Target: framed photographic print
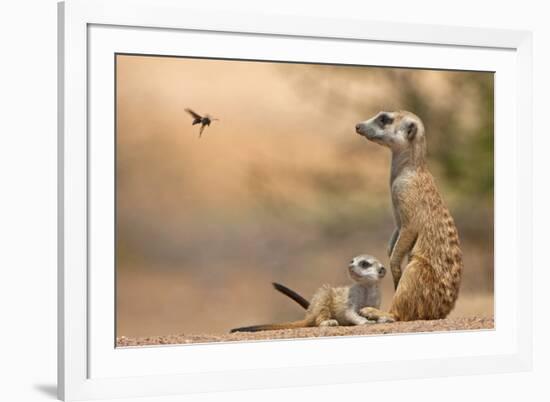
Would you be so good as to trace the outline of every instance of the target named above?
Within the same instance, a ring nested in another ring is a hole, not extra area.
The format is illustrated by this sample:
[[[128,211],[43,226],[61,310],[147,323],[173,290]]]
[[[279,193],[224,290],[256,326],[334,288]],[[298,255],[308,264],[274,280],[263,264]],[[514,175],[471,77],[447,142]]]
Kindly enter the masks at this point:
[[[179,1],[70,0],[59,4],[59,240],[59,396],[66,400],[143,396],[527,370],[531,368],[531,35],[527,32],[342,20],[189,11]]]

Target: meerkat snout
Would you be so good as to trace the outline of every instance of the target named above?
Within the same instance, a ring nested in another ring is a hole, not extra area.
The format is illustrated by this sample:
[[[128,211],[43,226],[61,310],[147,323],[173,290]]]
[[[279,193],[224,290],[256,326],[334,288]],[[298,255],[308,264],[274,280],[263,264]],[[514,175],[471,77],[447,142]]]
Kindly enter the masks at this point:
[[[357,134],[364,136],[367,134],[367,126],[364,121],[359,123],[357,123],[355,127]]]
[[[367,138],[367,139],[372,141],[372,140],[376,139],[377,136],[381,135],[377,132],[379,129],[378,125],[374,126],[370,123],[373,123],[369,120],[370,121],[361,122],[357,124],[356,125],[356,132],[360,135]]]

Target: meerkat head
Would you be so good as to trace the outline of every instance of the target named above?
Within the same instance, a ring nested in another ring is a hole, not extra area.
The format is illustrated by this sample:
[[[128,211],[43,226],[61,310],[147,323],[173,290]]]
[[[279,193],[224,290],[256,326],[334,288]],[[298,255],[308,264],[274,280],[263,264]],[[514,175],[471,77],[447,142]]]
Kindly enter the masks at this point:
[[[425,138],[424,127],[421,119],[412,113],[404,111],[399,111],[395,112],[380,112],[370,119],[356,124],[356,132],[371,141],[389,148],[395,153],[399,153],[406,150],[410,150],[419,152],[423,152],[425,148]]]
[[[353,258],[349,264],[348,271],[350,278],[356,282],[362,284],[368,284],[377,282],[385,276],[386,270],[382,264],[374,257],[370,255],[364,254]]]

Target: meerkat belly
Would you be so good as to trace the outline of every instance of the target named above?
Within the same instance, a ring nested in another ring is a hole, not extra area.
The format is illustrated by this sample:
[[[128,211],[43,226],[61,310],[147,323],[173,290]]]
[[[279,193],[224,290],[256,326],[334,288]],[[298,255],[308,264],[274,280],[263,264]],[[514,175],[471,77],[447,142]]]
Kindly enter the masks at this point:
[[[425,225],[419,235],[411,252],[411,256],[417,256],[427,261],[439,272],[447,271],[457,264],[461,265],[462,261],[462,254],[460,248],[458,234],[456,228],[452,222],[445,221],[446,217],[437,220],[437,223],[432,225]]]

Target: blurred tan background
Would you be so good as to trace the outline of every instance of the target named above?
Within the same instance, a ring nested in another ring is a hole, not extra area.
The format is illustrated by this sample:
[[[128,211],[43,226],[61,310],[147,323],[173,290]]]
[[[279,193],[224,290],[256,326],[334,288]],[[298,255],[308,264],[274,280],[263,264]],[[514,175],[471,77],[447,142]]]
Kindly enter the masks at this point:
[[[382,110],[407,109],[421,116],[427,128],[430,167],[459,228],[465,263],[461,293],[452,316],[493,315],[493,74],[483,73],[209,60],[118,55],[117,60],[117,324],[117,336],[145,336],[175,334],[223,333],[236,326],[298,319],[304,316],[300,306],[271,289],[271,281],[282,282],[308,298],[321,284],[347,285],[346,266],[353,255],[368,252],[388,263],[385,246],[394,227],[388,187],[390,152],[355,135],[354,125]],[[198,126],[194,126],[184,107],[219,118],[198,139]],[[393,294],[390,275],[384,279],[383,309],[388,306]]]

